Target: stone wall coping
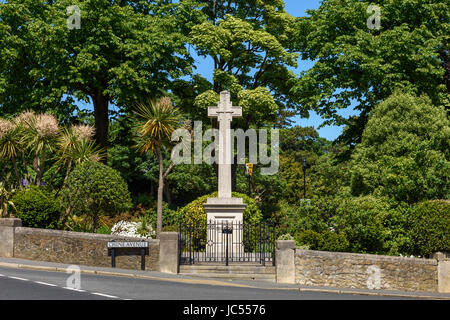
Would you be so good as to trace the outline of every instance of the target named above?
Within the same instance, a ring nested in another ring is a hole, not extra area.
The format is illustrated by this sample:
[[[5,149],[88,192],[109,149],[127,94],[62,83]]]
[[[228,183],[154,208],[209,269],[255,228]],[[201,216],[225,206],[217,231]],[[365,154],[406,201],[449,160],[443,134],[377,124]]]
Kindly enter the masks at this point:
[[[95,234],[91,233],[68,231],[60,230],[44,229],[24,227],[17,227],[15,230],[16,233],[25,234],[33,234],[47,236],[55,236],[72,238],[87,239],[107,241],[116,240],[141,241],[146,241],[153,244],[159,243],[159,239],[150,239],[131,237],[115,235]]]
[[[330,258],[341,259],[352,259],[371,260],[375,262],[410,262],[418,264],[437,265],[438,261],[436,259],[416,258],[404,257],[392,256],[369,254],[354,253],[338,252],[320,251],[314,250],[306,250],[296,249],[295,256],[302,256]]]
[[[22,222],[21,219],[15,218],[0,218],[0,226],[15,227],[20,227],[22,226]]]
[[[276,243],[276,247],[278,250],[289,249],[294,249],[296,248],[296,244],[294,240],[277,240]]]
[[[178,241],[178,232],[161,232],[160,236],[160,240],[169,240]]]

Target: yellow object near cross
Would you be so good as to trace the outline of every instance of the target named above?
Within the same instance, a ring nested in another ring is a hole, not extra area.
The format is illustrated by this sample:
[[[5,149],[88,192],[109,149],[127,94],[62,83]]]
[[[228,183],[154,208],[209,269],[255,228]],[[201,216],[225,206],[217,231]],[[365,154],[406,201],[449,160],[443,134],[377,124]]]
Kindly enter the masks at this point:
[[[248,173],[251,177],[253,170],[253,165],[252,163],[248,163],[247,166]]]

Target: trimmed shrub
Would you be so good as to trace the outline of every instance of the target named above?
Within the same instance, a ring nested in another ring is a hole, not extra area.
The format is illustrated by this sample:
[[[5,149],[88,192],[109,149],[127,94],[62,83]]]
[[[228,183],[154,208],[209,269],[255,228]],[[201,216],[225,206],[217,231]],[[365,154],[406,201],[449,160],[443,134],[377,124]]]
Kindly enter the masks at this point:
[[[295,236],[296,245],[301,246],[307,246],[312,250],[319,250],[319,246],[321,241],[321,237],[320,233],[317,232],[312,230],[301,230],[296,233]]]
[[[407,208],[386,198],[370,196],[364,196],[360,197],[347,198],[342,201],[337,211],[337,215],[332,218],[333,224],[338,233],[344,233],[349,243],[349,248],[351,252],[397,255],[402,252],[405,252],[408,240],[407,231]]]
[[[319,243],[319,250],[326,251],[341,252],[345,252],[347,251],[349,247],[349,243],[347,239],[344,234],[340,233],[332,232],[326,232],[321,234],[321,239]]]
[[[93,232],[97,231],[99,216],[108,215],[112,216],[128,210],[132,207],[131,199],[127,184],[121,176],[119,172],[101,163],[87,161],[77,166],[70,174],[66,182],[62,191],[62,198],[66,208],[70,208],[71,213],[78,215],[90,215],[93,219]]]
[[[188,204],[184,207],[180,209],[180,214],[184,221],[188,223],[199,223],[206,222],[207,218],[207,214],[203,206],[207,201],[208,198],[212,198],[217,197],[218,192],[214,192],[214,193],[200,197]],[[243,213],[244,222],[249,223],[257,223],[262,220],[262,215],[259,209],[255,200],[244,194],[233,192],[231,196],[236,197],[243,198],[243,202],[248,205],[247,206]]]
[[[13,198],[12,200],[16,208],[16,216],[22,220],[23,226],[28,227],[51,229],[56,229],[59,227],[58,223],[61,212],[61,208],[58,201],[53,192],[47,190],[41,187],[31,186],[26,189],[18,192]]]
[[[411,209],[411,226],[410,233],[412,244],[412,250],[415,255],[428,256],[437,251],[450,251],[450,200],[433,200],[418,203]]]
[[[328,231],[320,233],[312,230],[303,230],[296,233],[295,241],[298,246],[306,246],[312,250],[328,251],[339,252],[343,252],[348,251],[349,243],[344,234]]]

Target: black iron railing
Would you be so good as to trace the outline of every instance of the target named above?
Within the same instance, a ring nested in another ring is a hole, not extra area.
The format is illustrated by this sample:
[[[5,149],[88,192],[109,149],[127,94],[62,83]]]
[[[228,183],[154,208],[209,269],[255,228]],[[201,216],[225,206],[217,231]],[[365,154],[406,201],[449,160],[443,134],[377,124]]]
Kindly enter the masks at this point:
[[[181,223],[179,231],[179,258],[180,264],[190,264],[212,262],[229,264],[231,262],[249,262],[265,264],[270,263],[274,264],[276,231],[274,225],[266,223],[245,223],[237,221],[225,221],[213,221],[193,223]]]

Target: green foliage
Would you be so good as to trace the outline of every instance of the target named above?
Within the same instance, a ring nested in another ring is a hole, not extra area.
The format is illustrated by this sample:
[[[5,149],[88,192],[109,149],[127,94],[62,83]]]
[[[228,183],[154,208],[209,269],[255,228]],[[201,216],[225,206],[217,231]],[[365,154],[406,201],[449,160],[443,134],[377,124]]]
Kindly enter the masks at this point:
[[[351,180],[352,191],[355,195],[380,194],[401,201],[412,203],[425,199],[443,199],[450,198],[449,180],[450,164],[449,158],[450,142],[450,122],[444,108],[433,106],[427,97],[420,97],[396,91],[393,95],[378,105],[372,112],[363,135],[362,142],[356,148],[352,157]]]
[[[88,214],[94,218],[94,230],[96,226],[95,221],[100,215],[114,215],[129,210],[132,206],[129,192],[126,183],[117,171],[101,163],[87,161],[77,166],[70,174],[61,192],[63,201],[66,207],[70,209],[71,213],[78,215]]]
[[[180,214],[185,222],[194,224],[198,223],[202,223],[206,222],[207,218],[207,214],[203,206],[207,202],[207,198],[212,198],[217,197],[217,192],[200,197],[190,203],[184,207],[180,209]],[[255,200],[251,198],[244,194],[233,192],[231,196],[236,197],[243,198],[243,202],[247,205],[243,213],[244,222],[254,224],[252,223],[257,223],[262,220],[262,215]]]
[[[53,191],[49,191],[42,187],[31,186],[26,189],[18,192],[13,198],[12,201],[15,205],[16,209],[16,216],[22,220],[23,226],[28,227],[51,229],[55,229],[59,227],[59,220],[61,212],[61,206]]]
[[[279,236],[277,240],[295,240],[295,239],[291,234],[287,233],[284,234],[280,236]]]
[[[344,234],[327,231],[321,233],[311,230],[304,230],[296,233],[295,241],[298,246],[302,247],[306,246],[312,250],[330,251],[339,252],[347,252],[349,245],[349,243]]]
[[[193,61],[186,45],[188,32],[201,16],[194,1],[175,2],[162,0],[151,0],[139,4],[106,0],[69,1],[61,0],[44,3],[37,1],[22,1],[14,0],[1,4],[0,9],[0,103],[1,109],[10,112],[28,107],[37,110],[54,110],[65,119],[70,118],[75,110],[74,98],[93,103],[95,111],[96,140],[102,148],[106,146],[108,130],[108,114],[109,104],[113,103],[122,110],[130,106],[142,97],[160,95],[163,90],[168,90],[171,80],[190,74]],[[71,5],[77,5],[81,11],[81,29],[68,30],[66,8]]]
[[[296,204],[290,204],[286,201],[280,201],[280,211],[274,215],[274,222],[278,224],[283,231],[292,234],[296,234],[297,231],[302,230],[312,230],[319,233],[328,231],[331,226],[330,217],[335,214],[337,204],[335,199],[331,198],[326,198],[320,199],[314,198],[316,199],[306,200]]]
[[[163,202],[162,211],[162,217],[163,227],[173,226],[173,225],[177,226],[181,223],[182,217],[178,211],[176,210],[171,209],[166,202]],[[154,203],[154,206],[146,211],[145,218],[146,218],[148,223],[155,229],[156,229],[157,219],[157,212],[156,203]]]
[[[177,200],[173,201],[178,205],[184,205],[194,200],[204,194],[213,192],[217,187],[217,179],[212,166],[204,163],[200,165],[192,165],[180,164],[176,165],[167,177],[167,184],[169,185],[172,195]]]
[[[292,91],[296,94],[299,104],[306,109],[312,109],[325,118],[330,119],[325,123],[349,124],[341,138],[351,144],[359,142],[370,111],[376,104],[391,95],[395,88],[404,88],[410,92],[429,95],[435,105],[448,103],[449,78],[444,76],[449,63],[448,44],[450,13],[447,0],[422,1],[418,0],[400,1],[370,0],[329,0],[322,1],[319,8],[307,11],[309,16],[297,18],[297,50],[301,52],[304,60],[314,61],[314,66],[300,75]],[[367,12],[369,5],[378,5],[381,10],[381,29],[368,29],[367,21],[372,14]],[[356,111],[361,111],[360,115],[344,118],[335,110],[349,107],[356,100]]]
[[[9,189],[6,184],[5,181],[0,181],[0,218],[3,218],[8,217],[12,210],[11,209],[17,210],[16,209],[14,204],[11,200],[15,192],[15,190],[13,189]]]
[[[309,171],[309,178],[311,181],[311,192],[318,197],[331,197],[340,194],[344,188],[350,184],[350,178],[351,174],[349,161],[340,161],[338,156],[347,150],[347,148],[341,146],[337,146],[328,153],[326,153],[319,157]]]
[[[314,250],[335,251],[346,251],[349,246],[345,234],[333,230],[333,225],[332,218],[336,213],[338,201],[332,198],[323,198],[321,199],[315,198],[308,201],[303,201],[295,205],[289,204],[283,200],[280,204],[280,212],[276,215],[280,218],[279,222],[281,230],[290,234],[294,234],[297,245]]]
[[[399,204],[385,198],[379,198],[372,196],[364,196],[360,197],[348,197],[342,199],[337,209],[337,214],[331,218],[336,231],[344,233],[349,242],[349,250],[353,252],[396,255],[406,251],[409,242],[407,232],[407,206]]]
[[[417,204],[412,208],[411,219],[411,232],[412,252],[422,256],[428,256],[435,252],[442,251],[450,251],[450,201],[438,200],[433,200],[431,201],[424,201]]]
[[[98,228],[97,232],[98,234],[102,234],[109,235],[111,234],[111,230],[107,225],[103,224]]]
[[[295,30],[295,19],[284,11],[284,1],[251,1],[236,1],[220,2],[213,0],[201,0],[206,20],[194,26],[189,35],[189,40],[196,48],[198,55],[211,58],[214,62],[213,82],[209,87],[200,81],[193,83],[194,87],[199,83],[203,90],[190,90],[197,95],[194,102],[196,112],[203,118],[207,107],[217,102],[218,93],[224,90],[230,91],[234,105],[240,105],[243,109],[243,119],[235,119],[235,124],[245,130],[251,125],[259,126],[265,123],[275,123],[277,111],[297,105],[290,91],[295,76],[289,67],[296,67],[298,55],[290,50],[291,40]],[[190,98],[183,93],[183,101],[185,102]]]

